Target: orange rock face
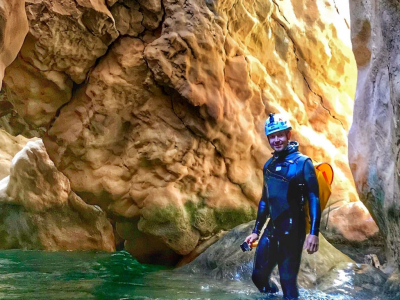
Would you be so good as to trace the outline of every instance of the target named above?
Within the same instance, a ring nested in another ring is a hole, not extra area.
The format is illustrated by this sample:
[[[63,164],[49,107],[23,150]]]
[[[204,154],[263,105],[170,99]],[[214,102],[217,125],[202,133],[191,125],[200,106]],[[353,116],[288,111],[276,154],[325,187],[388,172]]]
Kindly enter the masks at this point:
[[[345,204],[325,210],[321,220],[321,227],[323,227],[324,235],[326,231],[327,239],[337,242],[347,243],[345,241],[356,242],[362,242],[367,240],[372,237],[376,236],[379,232],[379,230],[375,222],[366,208],[360,201]]]
[[[107,7],[102,1],[27,1],[26,9],[30,26],[30,31],[18,58],[7,70],[4,82],[7,88],[7,99],[33,128],[49,128],[44,140],[48,153],[58,169],[70,179],[72,188],[86,203],[99,205],[116,223],[116,231],[125,241],[126,249],[145,262],[154,255],[175,261],[181,256],[189,254],[203,241],[221,231],[255,218],[262,185],[262,167],[271,154],[264,133],[264,122],[269,112],[288,112],[294,129],[294,139],[300,142],[302,152],[317,160],[329,162],[335,168],[335,178],[331,203],[358,201],[347,160],[347,133],[352,120],[352,100],[355,91],[356,69],[350,43],[348,22],[333,2],[316,0],[303,2],[285,0],[277,2],[268,0],[240,1],[225,0],[213,1],[195,0],[107,1]]]

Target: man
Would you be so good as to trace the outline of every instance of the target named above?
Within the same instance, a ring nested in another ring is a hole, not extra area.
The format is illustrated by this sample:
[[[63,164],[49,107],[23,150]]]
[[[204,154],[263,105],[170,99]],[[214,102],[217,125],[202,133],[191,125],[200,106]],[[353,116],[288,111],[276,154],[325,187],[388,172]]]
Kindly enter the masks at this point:
[[[298,143],[290,140],[292,128],[288,119],[279,114],[270,114],[265,124],[265,132],[274,151],[273,156],[264,166],[264,180],[262,197],[259,203],[257,218],[254,230],[245,240],[249,245],[259,238],[260,232],[268,216],[270,220],[260,240],[256,251],[252,278],[254,283],[262,293],[277,293],[278,287],[270,281],[270,276],[274,267],[278,264],[280,278],[284,299],[298,299],[297,277],[300,265],[303,244],[310,255],[318,250],[319,242],[318,236],[321,212],[318,198],[319,192],[318,183],[313,164],[309,157],[302,155],[298,150]],[[311,221],[311,229],[306,239],[304,202],[308,198]]]

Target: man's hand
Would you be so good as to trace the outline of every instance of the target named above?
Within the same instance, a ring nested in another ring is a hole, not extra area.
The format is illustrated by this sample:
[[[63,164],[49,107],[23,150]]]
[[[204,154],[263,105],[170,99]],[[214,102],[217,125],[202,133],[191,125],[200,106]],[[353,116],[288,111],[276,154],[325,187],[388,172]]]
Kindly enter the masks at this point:
[[[258,235],[256,233],[252,233],[252,234],[247,237],[246,236],[245,242],[249,244],[250,245],[255,241],[258,239]]]
[[[319,245],[319,238],[318,236],[309,234],[306,238],[303,249],[307,249],[307,252],[310,254],[312,254],[318,251]]]

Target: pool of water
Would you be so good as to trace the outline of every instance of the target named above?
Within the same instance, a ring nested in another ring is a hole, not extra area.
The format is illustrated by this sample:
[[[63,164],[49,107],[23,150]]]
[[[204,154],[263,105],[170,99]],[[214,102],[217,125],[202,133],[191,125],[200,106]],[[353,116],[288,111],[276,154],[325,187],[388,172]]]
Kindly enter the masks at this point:
[[[45,300],[76,299],[102,299],[106,300],[129,299],[163,300],[172,299],[211,299],[231,300],[266,299],[281,299],[281,295],[267,297],[260,295],[251,282],[245,282],[234,280],[218,281],[205,276],[182,274],[164,267],[140,264],[127,253],[123,251],[114,253],[92,252],[47,252],[43,251],[1,250],[0,255],[0,299],[22,299],[26,300],[35,299]],[[313,290],[300,290],[303,300],[348,300],[355,299],[348,295],[329,295]]]

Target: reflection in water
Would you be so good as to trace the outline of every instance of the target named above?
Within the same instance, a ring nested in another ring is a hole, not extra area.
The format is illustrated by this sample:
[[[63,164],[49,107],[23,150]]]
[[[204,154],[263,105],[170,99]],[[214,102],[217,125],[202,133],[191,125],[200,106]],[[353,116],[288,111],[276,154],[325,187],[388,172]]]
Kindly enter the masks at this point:
[[[261,295],[255,288],[251,282],[245,282],[237,280],[223,281],[217,281],[203,276],[183,274],[159,266],[141,265],[124,251],[115,253],[91,252],[53,252],[11,250],[7,251],[0,251],[0,299],[39,299],[43,300],[78,299],[86,299],[110,300],[121,299],[172,300],[176,299],[187,300],[201,299],[242,300],[281,299],[282,295],[266,297]],[[304,300],[348,300],[355,299],[347,295],[328,295],[321,292],[301,289],[301,295]]]

